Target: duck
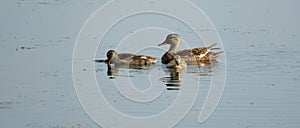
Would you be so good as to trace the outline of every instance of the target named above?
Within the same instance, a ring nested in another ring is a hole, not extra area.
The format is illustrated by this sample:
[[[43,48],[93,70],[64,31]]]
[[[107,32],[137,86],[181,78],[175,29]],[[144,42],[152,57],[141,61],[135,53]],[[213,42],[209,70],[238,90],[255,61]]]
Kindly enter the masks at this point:
[[[119,53],[119,54],[114,50],[109,50],[106,55],[107,59],[105,60],[94,60],[97,62],[103,62],[108,64],[108,65],[112,64],[119,65],[138,66],[144,66],[156,64],[157,60],[157,58],[155,57],[143,55],[137,55],[129,53]]]
[[[161,46],[169,44],[170,46],[169,50],[161,57],[161,62],[164,64],[168,64],[173,59],[172,56],[177,55],[178,55],[188,63],[192,62],[196,62],[200,60],[204,61],[205,60],[209,60],[211,59],[209,58],[213,56],[205,56],[213,49],[213,47],[217,45],[217,43],[214,43],[206,47],[202,47],[189,49],[186,49],[178,51],[181,42],[181,38],[179,34],[168,34],[166,38],[162,43],[158,44],[158,46]],[[213,54],[212,52],[211,54]]]

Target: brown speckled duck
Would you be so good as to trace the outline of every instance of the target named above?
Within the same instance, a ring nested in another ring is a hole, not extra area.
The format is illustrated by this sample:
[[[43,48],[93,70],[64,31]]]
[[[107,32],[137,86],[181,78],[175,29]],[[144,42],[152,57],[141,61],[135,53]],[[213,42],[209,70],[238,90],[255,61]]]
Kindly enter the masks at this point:
[[[105,60],[96,60],[96,62],[104,62],[108,64],[123,65],[130,65],[143,66],[152,65],[156,63],[158,58],[149,56],[141,55],[137,55],[129,53],[123,53],[117,54],[117,52],[113,50],[109,50],[107,53],[107,59]]]
[[[169,34],[164,42],[158,45],[159,46],[169,44],[170,46],[169,50],[161,57],[161,60],[163,64],[167,64],[171,61],[173,60],[172,56],[177,56],[177,55],[181,57],[181,59],[185,60],[186,63],[189,64],[200,61],[203,62],[207,62],[214,59],[219,56],[222,52],[217,53],[211,52],[209,51],[218,43],[214,43],[210,45],[207,47],[194,48],[190,49],[186,49],[178,51],[178,49],[180,45],[181,39],[179,35],[177,34]]]

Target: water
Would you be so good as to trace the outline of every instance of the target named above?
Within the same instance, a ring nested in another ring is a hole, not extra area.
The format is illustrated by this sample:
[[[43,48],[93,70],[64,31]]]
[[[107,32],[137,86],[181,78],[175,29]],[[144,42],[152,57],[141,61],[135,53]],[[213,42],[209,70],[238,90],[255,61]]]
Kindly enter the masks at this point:
[[[255,1],[193,1],[211,18],[222,38],[225,50],[227,68],[225,89],[217,109],[205,123],[198,123],[198,117],[209,88],[211,78],[214,74],[214,68],[205,67],[195,71],[196,67],[190,67],[182,75],[182,80],[178,87],[170,87],[165,84],[173,84],[169,79],[170,73],[160,64],[144,70],[120,68],[114,80],[130,78],[140,91],[147,89],[150,85],[143,81],[153,82],[163,87],[163,93],[157,101],[146,104],[129,101],[121,95],[114,87],[113,80],[107,76],[107,67],[102,64],[95,64],[96,81],[106,83],[99,87],[104,90],[108,102],[120,111],[133,116],[148,116],[158,113],[172,104],[180,90],[194,88],[192,83],[200,80],[199,91],[194,105],[186,117],[174,127],[213,127],[217,128],[221,127],[270,128],[278,127],[289,128],[300,126],[300,116],[299,109],[300,105],[299,94],[300,88],[299,84],[300,78],[299,23],[299,18],[295,15],[299,10],[299,2],[294,0],[284,1]],[[68,1],[60,0],[56,1],[44,0],[38,2],[15,0],[13,1],[1,1],[0,8],[1,21],[0,28],[0,55],[1,59],[0,70],[1,85],[0,90],[0,123],[1,127],[33,128],[38,127],[44,128],[55,127],[99,127],[86,113],[78,101],[73,84],[72,71],[72,58],[74,42],[84,22],[94,10],[103,5],[106,1],[91,0],[87,1]],[[104,46],[98,46],[104,48],[98,52],[96,57],[104,57],[107,50],[116,48],[115,44]],[[192,41],[192,34],[188,34],[188,30],[177,30],[182,33]],[[151,54],[159,57],[163,51],[157,50]],[[153,44],[154,48],[163,38],[152,40],[158,43]],[[150,74],[154,74],[151,79],[147,79]],[[158,32],[156,35],[165,35]],[[124,37],[126,33],[117,38]],[[114,29],[110,33],[114,35]],[[167,88],[179,88],[172,90]],[[124,52],[126,49],[119,48]],[[147,50],[143,53],[149,54]],[[191,82],[187,84],[182,82]],[[177,24],[169,24],[174,26]],[[222,64],[226,62],[218,62]]]

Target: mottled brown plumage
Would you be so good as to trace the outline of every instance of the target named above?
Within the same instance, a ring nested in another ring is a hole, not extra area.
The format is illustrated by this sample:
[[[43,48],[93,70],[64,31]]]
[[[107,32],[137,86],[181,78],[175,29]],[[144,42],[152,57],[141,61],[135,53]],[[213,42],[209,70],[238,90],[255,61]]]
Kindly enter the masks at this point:
[[[210,45],[207,47],[194,48],[190,49],[186,49],[178,51],[178,50],[180,43],[180,36],[177,34],[169,34],[164,42],[158,45],[159,46],[169,44],[170,46],[169,50],[161,57],[161,60],[163,64],[167,64],[174,59],[171,57],[177,55],[181,57],[183,59],[189,64],[189,63],[193,63],[199,61],[199,60],[203,61],[210,60],[210,58],[208,57],[212,57],[214,56],[210,56],[205,57],[216,44],[217,46],[217,43],[214,43]]]
[[[122,65],[126,66],[130,66],[134,65],[139,66],[143,66],[155,64],[157,62],[157,58],[155,57],[148,56],[142,55],[138,55],[127,53],[123,53],[117,54],[117,52],[113,50],[109,50],[107,53],[107,59],[105,60],[95,60],[98,62],[104,62],[108,64],[113,64],[122,66]]]

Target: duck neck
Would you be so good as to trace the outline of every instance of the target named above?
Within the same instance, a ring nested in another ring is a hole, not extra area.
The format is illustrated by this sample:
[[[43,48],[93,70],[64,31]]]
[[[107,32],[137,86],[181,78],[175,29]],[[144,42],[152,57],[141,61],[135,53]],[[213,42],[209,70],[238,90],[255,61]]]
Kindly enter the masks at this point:
[[[180,45],[180,41],[172,43],[168,51],[171,52],[177,53],[175,52],[177,52]]]
[[[112,59],[112,62],[117,64],[124,63],[124,60],[121,60],[118,56],[114,56]]]

